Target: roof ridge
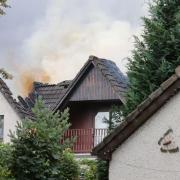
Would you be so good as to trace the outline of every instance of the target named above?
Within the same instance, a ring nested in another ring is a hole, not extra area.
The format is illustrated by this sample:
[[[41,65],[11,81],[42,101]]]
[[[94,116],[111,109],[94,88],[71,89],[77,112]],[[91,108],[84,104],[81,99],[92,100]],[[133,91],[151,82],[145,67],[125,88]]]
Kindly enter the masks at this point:
[[[99,59],[97,56],[91,55],[90,55],[88,59],[88,61],[93,61]]]
[[[100,58],[94,55],[90,55],[88,59],[88,61],[100,61],[98,62],[103,61],[109,62],[115,65],[117,64],[113,61],[108,59],[102,58]]]
[[[37,81],[33,82],[33,85],[35,89],[39,88],[40,87],[50,86],[54,86],[58,84],[50,84],[48,83],[36,82]]]
[[[33,82],[33,85],[36,91],[37,88],[44,87],[57,86],[63,85],[67,85],[71,83],[73,81],[71,80],[64,80],[56,84],[45,83],[39,82],[35,82],[37,81]]]

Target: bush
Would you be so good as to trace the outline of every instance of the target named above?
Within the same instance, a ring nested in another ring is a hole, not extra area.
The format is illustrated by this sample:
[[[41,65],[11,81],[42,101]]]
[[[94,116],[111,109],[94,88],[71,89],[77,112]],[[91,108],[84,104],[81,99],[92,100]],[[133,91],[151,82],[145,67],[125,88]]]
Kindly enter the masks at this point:
[[[75,169],[75,165],[71,162],[74,162],[72,157],[63,152],[66,148],[70,147],[71,143],[69,140],[66,140],[61,143],[65,132],[69,127],[70,125],[68,122],[69,114],[67,110],[61,113],[54,113],[45,108],[41,100],[38,100],[34,107],[33,112],[35,117],[34,121],[27,119],[20,124],[17,125],[16,135],[11,134],[12,145],[13,149],[12,154],[12,160],[10,165],[10,169],[12,173],[17,180],[45,180],[49,179],[62,180],[66,180],[64,173],[70,173],[63,170],[65,169],[64,164],[66,164],[68,169],[74,169],[71,173],[72,177],[76,177],[77,173]],[[69,161],[70,163],[66,163]]]
[[[0,144],[0,177],[3,179],[8,179],[12,178],[11,173],[9,169],[9,165],[11,161],[11,157],[12,147],[10,145],[6,144]]]
[[[61,159],[60,169],[61,171],[61,175],[62,179],[67,180],[78,180],[79,178],[79,165],[77,161],[75,159],[74,154],[72,154],[67,148],[63,153],[63,155]]]
[[[80,169],[81,176],[83,180],[96,180],[97,165],[97,161],[95,160],[84,159],[80,161],[80,165],[81,171]]]
[[[81,160],[79,164],[80,164],[80,174],[83,180],[108,180],[108,163],[107,161],[99,160],[94,160],[84,159],[82,160]]]
[[[97,179],[100,180],[108,180],[108,162],[107,161],[99,160],[97,162]]]

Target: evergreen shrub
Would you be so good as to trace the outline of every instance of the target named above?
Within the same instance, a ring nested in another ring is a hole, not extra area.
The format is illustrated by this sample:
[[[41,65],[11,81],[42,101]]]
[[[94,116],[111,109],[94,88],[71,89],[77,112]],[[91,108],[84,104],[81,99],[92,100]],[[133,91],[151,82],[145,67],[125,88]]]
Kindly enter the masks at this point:
[[[65,151],[67,148],[71,147],[72,143],[69,139],[62,141],[65,132],[69,129],[70,125],[68,122],[69,116],[68,109],[61,113],[60,112],[54,113],[45,108],[43,104],[42,100],[39,99],[36,103],[33,111],[35,119],[34,120],[26,119],[22,123],[18,123],[17,127],[16,134],[11,133],[12,149],[12,157],[10,165],[10,169],[12,174],[16,180],[45,180],[49,179],[54,180],[67,180],[69,175],[74,178],[77,177],[78,166],[75,165],[74,157],[69,154]],[[65,164],[67,166],[65,170]],[[70,171],[65,171],[68,169]]]

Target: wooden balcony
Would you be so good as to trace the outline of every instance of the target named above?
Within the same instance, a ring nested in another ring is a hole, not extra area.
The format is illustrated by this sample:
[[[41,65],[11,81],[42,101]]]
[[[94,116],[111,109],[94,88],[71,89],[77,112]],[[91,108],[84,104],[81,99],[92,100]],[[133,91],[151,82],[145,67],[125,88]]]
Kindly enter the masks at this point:
[[[90,153],[93,148],[102,141],[107,134],[108,133],[107,129],[70,129],[65,133],[64,138],[69,138],[76,137],[76,142],[74,144],[73,149],[72,147],[73,152],[78,153]]]

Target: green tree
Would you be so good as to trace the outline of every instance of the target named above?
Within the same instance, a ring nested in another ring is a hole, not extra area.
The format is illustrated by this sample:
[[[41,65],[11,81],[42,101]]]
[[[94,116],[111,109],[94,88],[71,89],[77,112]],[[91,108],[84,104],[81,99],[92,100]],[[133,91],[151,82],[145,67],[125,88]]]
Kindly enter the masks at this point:
[[[9,167],[9,165],[11,161],[11,155],[12,149],[10,145],[8,144],[4,144],[0,143],[0,179],[5,180],[9,179],[8,180],[12,179],[11,173],[8,167]]]
[[[4,15],[5,14],[4,9],[5,8],[11,7],[7,4],[7,0],[0,0],[0,15]]]
[[[12,156],[12,161],[9,168],[16,180],[45,180],[50,179],[63,180],[67,179],[62,170],[63,164],[65,164],[64,160],[70,160],[66,158],[63,158],[64,150],[68,147],[70,147],[71,143],[69,139],[62,141],[65,131],[71,126],[68,122],[69,116],[68,109],[61,113],[58,112],[54,114],[54,113],[45,108],[41,100],[38,100],[33,109],[35,120],[26,119],[22,123],[18,123],[17,127],[16,134],[11,133],[12,149],[13,147]],[[77,172],[73,177],[72,180],[75,180]],[[69,170],[73,164],[69,163]],[[77,166],[72,167],[78,168]],[[71,160],[72,163],[72,157]]]
[[[115,106],[112,106],[110,112],[109,111],[109,116],[108,118],[104,117],[103,116],[103,121],[106,125],[107,123],[108,133],[109,133],[117,126],[121,123],[124,117],[123,116],[121,109],[121,107],[117,106],[113,105]]]
[[[85,159],[81,159],[83,160],[79,161],[80,167],[80,171],[81,177],[80,175],[81,179],[86,180],[96,180],[97,178],[97,161],[95,160]]]
[[[108,161],[100,160],[100,158],[97,162],[97,180],[108,180],[108,175],[109,167],[108,163],[109,165]]]
[[[141,38],[135,37],[135,48],[133,51],[133,55],[128,64],[128,76],[130,84],[129,90],[127,94],[127,102],[123,110],[123,114],[126,115],[129,113],[140,103],[153,91],[160,86],[160,84],[173,74],[175,69],[180,63],[180,0],[154,0],[149,6],[149,17],[143,17],[144,29]]]
[[[80,169],[79,166],[79,160],[77,160],[75,159],[75,155],[72,153],[70,149],[65,149],[67,150],[63,151],[63,155],[61,159],[60,170],[61,168],[61,174],[62,180],[79,180]]]

